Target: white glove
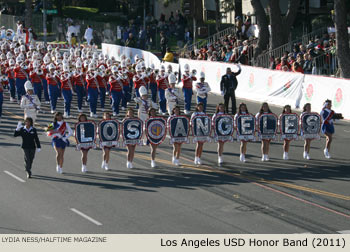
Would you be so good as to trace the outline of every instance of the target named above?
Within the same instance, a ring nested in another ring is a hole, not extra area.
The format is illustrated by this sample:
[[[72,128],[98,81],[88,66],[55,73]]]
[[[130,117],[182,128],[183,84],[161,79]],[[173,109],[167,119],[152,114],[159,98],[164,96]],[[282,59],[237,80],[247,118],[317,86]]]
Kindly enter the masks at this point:
[[[17,125],[16,131],[18,131],[23,127],[21,122],[19,121]]]
[[[41,148],[37,148],[36,151],[39,152],[41,151]]]
[[[224,96],[224,91],[221,91],[221,96]]]
[[[67,142],[67,138],[66,137],[62,137],[62,139],[66,144]]]

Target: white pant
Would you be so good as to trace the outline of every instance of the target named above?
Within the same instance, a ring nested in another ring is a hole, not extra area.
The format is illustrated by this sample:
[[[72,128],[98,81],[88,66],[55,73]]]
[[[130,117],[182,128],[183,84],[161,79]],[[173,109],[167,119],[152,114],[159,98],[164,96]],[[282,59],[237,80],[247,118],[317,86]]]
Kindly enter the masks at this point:
[[[167,102],[167,106],[168,114],[171,115],[172,113],[173,108],[177,105],[176,102],[169,102],[171,101]]]
[[[28,118],[26,117],[31,117],[33,120],[33,124],[35,123],[37,115],[37,113],[35,109],[25,109],[24,112],[24,119]]]

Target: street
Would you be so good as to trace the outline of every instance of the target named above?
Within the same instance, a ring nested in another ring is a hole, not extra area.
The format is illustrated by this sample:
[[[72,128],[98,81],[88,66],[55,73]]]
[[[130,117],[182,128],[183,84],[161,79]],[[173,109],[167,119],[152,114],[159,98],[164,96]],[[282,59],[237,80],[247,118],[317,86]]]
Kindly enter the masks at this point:
[[[42,105],[45,114],[39,114],[36,126],[42,146],[41,152],[37,153],[33,165],[33,178],[28,180],[23,167],[23,152],[19,146],[21,139],[12,137],[18,120],[22,120],[23,112],[16,103],[9,103],[9,95],[4,93],[4,113],[0,126],[0,233],[97,233],[170,233],[242,233],[246,234],[267,233],[350,233],[350,154],[349,150],[350,134],[349,121],[336,121],[334,140],[331,151],[332,159],[325,159],[323,153],[325,137],[312,142],[310,155],[312,160],[303,160],[303,141],[292,141],[288,161],[282,160],[282,142],[272,142],[270,150],[270,162],[261,162],[260,142],[248,143],[246,164],[239,162],[239,142],[225,143],[224,156],[224,164],[220,168],[217,164],[217,143],[205,143],[202,158],[203,165],[198,166],[193,164],[195,144],[183,144],[179,168],[171,164],[172,150],[168,137],[158,148],[156,159],[157,168],[150,168],[150,146],[137,146],[134,162],[134,169],[126,169],[126,148],[113,148],[109,165],[110,171],[101,170],[102,149],[90,150],[88,155],[87,174],[81,173],[81,153],[75,150],[73,142],[66,150],[62,174],[56,174],[55,153],[49,139],[43,130],[53,118],[49,111],[49,105]],[[208,99],[207,113],[213,115],[216,104],[222,101],[221,96],[210,95]],[[250,113],[257,114],[261,104],[246,101]],[[283,108],[271,106],[272,112],[279,115]],[[68,120],[72,128],[77,120],[73,118]],[[63,101],[59,100],[59,111],[63,111]],[[75,97],[73,114],[77,115]],[[86,105],[83,112],[87,112]]]

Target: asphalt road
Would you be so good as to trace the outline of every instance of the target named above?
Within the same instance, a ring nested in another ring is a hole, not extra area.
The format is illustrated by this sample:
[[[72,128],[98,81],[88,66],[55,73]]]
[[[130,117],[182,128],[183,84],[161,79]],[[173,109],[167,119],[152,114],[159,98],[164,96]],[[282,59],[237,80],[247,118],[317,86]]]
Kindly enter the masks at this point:
[[[109,166],[111,171],[103,171],[100,167],[103,152],[99,149],[89,151],[87,168],[89,173],[81,174],[80,152],[76,151],[74,146],[67,148],[63,167],[64,175],[57,174],[55,170],[55,153],[43,131],[52,118],[48,105],[43,105],[44,114],[40,114],[37,127],[42,145],[42,151],[36,154],[33,169],[33,179],[26,179],[23,164],[23,153],[19,146],[21,139],[12,137],[17,123],[24,115],[17,104],[10,104],[8,94],[5,94],[4,113],[0,128],[0,233],[345,233],[350,232],[350,154],[349,150],[350,134],[349,122],[337,122],[333,148],[331,152],[333,158],[328,160],[323,157],[324,139],[312,142],[311,160],[302,159],[303,141],[296,141],[292,143],[288,161],[282,161],[282,142],[273,142],[270,151],[270,162],[261,162],[260,143],[248,143],[247,163],[239,163],[239,144],[235,142],[225,144],[224,159],[225,163],[222,167],[217,166],[216,143],[205,143],[202,159],[204,165],[198,166],[193,165],[194,151],[194,144],[184,145],[181,160],[182,166],[176,167],[171,164],[172,149],[167,140],[159,147],[157,154],[157,168],[150,168],[149,147],[137,147],[133,169],[126,169],[126,153],[124,148],[117,148],[113,151]],[[210,95],[209,100],[208,113],[212,114],[217,103],[221,101],[222,97]],[[260,104],[247,102],[250,113],[257,113]],[[279,115],[282,108],[272,106],[272,111]],[[59,110],[64,110],[60,99]],[[75,123],[77,119],[70,119],[71,125]],[[74,108],[74,115],[78,114]]]

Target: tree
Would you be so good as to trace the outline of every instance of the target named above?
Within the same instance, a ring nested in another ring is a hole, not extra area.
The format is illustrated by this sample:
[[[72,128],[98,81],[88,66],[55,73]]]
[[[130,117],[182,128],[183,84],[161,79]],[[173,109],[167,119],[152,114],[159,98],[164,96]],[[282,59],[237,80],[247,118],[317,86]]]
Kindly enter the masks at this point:
[[[335,10],[334,20],[336,31],[337,52],[337,56],[340,70],[341,77],[346,78],[350,78],[350,55],[349,40],[347,26],[347,15],[346,0],[334,0],[334,12]]]
[[[268,11],[270,19],[271,33],[271,41],[270,48],[273,49],[285,44],[289,41],[289,37],[291,29],[294,23],[300,4],[300,0],[289,0],[288,9],[287,13],[284,17],[282,16],[279,4],[280,0],[269,0]]]
[[[268,20],[264,9],[262,5],[260,0],[251,0],[251,3],[255,13],[259,30],[259,36],[257,45],[254,50],[254,59],[256,59],[265,49],[266,51],[269,41]]]
[[[27,27],[31,27],[32,25],[32,0],[25,0],[25,26]]]

